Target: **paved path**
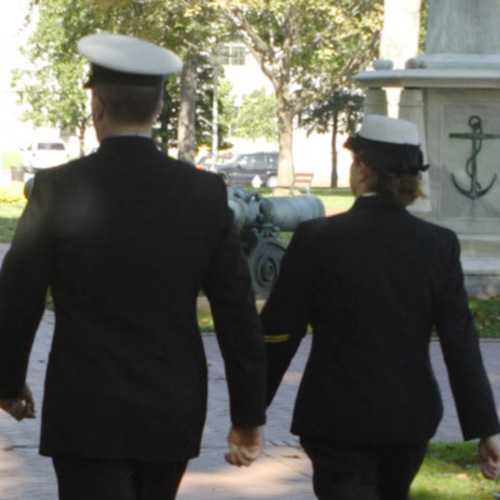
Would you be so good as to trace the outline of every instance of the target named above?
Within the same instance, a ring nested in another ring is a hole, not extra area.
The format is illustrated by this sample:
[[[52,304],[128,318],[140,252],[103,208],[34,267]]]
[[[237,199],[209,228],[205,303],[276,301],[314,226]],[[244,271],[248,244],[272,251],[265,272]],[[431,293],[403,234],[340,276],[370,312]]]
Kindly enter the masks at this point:
[[[209,365],[209,398],[208,417],[203,439],[201,456],[191,462],[179,494],[178,500],[203,500],[207,499],[228,500],[314,500],[310,484],[311,471],[309,463],[299,448],[297,439],[288,432],[293,402],[310,347],[310,338],[305,339],[288,372],[272,406],[268,413],[268,424],[266,428],[267,447],[264,456],[249,469],[241,470],[226,465],[223,459],[225,448],[225,438],[229,425],[227,389],[222,362],[215,337],[209,334],[203,337]],[[37,455],[39,436],[39,420],[18,423],[1,413],[0,418],[0,500],[53,500],[57,499],[55,480],[50,461]],[[47,312],[43,319],[33,347],[28,377],[39,408],[42,399],[43,383],[54,320],[53,313]],[[438,343],[433,341],[431,348],[436,374],[442,389],[445,408],[445,416],[436,436],[437,440],[456,441],[461,439],[453,404]],[[490,379],[494,387],[497,401],[500,405],[500,341],[482,342],[482,349]],[[0,259],[5,248],[0,244]]]

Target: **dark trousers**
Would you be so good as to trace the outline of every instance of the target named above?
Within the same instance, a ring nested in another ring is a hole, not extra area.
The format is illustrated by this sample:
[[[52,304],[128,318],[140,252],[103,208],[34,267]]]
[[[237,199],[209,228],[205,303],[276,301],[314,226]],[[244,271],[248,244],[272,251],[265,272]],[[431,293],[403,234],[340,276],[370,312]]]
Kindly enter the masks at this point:
[[[54,457],[53,462],[58,481],[60,500],[174,500],[183,475],[187,466],[187,461],[179,462],[136,462],[124,460],[103,460],[82,458]]]
[[[316,497],[320,500],[407,500],[411,483],[418,471],[425,456],[428,443],[408,444],[380,446],[366,446],[348,443],[343,443],[317,438],[310,438],[302,436],[301,443],[312,462],[313,468],[313,486]]]

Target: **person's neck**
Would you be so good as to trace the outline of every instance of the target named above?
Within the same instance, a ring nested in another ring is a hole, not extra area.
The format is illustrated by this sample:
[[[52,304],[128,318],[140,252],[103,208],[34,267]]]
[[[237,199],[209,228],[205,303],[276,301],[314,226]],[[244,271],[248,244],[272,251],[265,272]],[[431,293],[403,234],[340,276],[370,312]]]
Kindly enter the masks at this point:
[[[357,198],[365,196],[370,196],[374,194],[373,190],[370,189],[364,184],[359,183],[353,191],[354,196]]]
[[[152,126],[134,125],[110,125],[104,129],[100,135],[101,142],[105,139],[110,137],[117,136],[135,136],[152,137]]]

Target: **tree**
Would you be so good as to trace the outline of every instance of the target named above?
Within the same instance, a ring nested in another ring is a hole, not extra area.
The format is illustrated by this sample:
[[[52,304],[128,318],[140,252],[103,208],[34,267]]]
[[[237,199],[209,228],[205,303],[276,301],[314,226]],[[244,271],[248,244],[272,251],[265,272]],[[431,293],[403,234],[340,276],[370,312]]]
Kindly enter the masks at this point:
[[[202,107],[197,120],[197,141],[198,147],[203,146],[212,147],[212,140],[213,102],[214,96],[213,79],[205,78],[199,78],[203,83],[200,87],[198,93],[198,108]],[[232,92],[233,91],[231,83],[227,80],[223,79],[219,79],[217,97],[218,101],[218,148],[222,148],[228,144],[225,140],[236,119],[237,110],[236,103],[236,99]],[[210,68],[210,74],[213,78],[213,68]]]
[[[37,24],[24,51],[33,68],[18,71],[14,76],[14,87],[27,109],[23,118],[33,121],[36,126],[48,125],[64,128],[76,133],[80,139],[80,149],[83,154],[85,132],[91,122],[87,93],[82,88],[87,76],[88,63],[76,51],[77,41],[83,36],[100,31],[127,33],[170,48],[181,55],[191,52],[202,52],[200,48],[205,43],[205,54],[197,56],[194,79],[202,79],[201,86],[206,95],[192,95],[188,92],[181,95],[178,78],[172,76],[167,79],[164,98],[165,107],[154,130],[154,136],[165,151],[177,142],[178,130],[187,127],[194,131],[194,124],[179,124],[179,112],[185,102],[198,103],[195,115],[190,114],[190,118],[200,124],[202,134],[206,132],[206,123],[211,120],[211,115],[206,116],[209,109],[210,96],[207,92],[207,83],[211,81],[211,69],[207,55],[211,46],[210,32],[207,26],[206,10],[184,9],[184,3],[180,0],[168,2],[157,0],[141,3],[130,0],[32,0],[29,20]],[[181,133],[182,140],[190,142],[186,148],[190,151],[196,148],[197,135]]]
[[[89,10],[84,0],[46,0],[38,4],[37,11],[38,23],[27,45],[20,50],[32,64],[32,68],[15,71],[13,75],[13,86],[22,102],[27,107],[22,118],[32,121],[36,127],[47,125],[75,132],[79,139],[82,153],[85,132],[91,122],[91,118],[83,85],[86,78],[86,65],[76,52],[76,44],[71,34],[81,32],[82,25],[86,25],[89,18]],[[34,9],[39,2],[33,2]]]
[[[332,93],[347,86],[355,73],[367,66],[377,53],[382,16],[382,0],[268,0],[213,0],[234,32],[245,44],[273,85],[276,94],[278,126],[279,158],[279,185],[291,184],[293,176],[293,118],[304,108]]]
[[[275,141],[277,137],[276,110],[276,99],[274,94],[268,95],[265,88],[260,88],[244,96],[236,120],[236,135],[255,140],[259,138],[264,138],[270,141]]]
[[[210,74],[206,70],[209,55],[217,41],[213,33],[218,33],[218,20],[209,2],[198,2],[193,0],[114,0],[92,0],[107,16],[111,12],[118,13],[120,18],[119,26],[120,32],[139,37],[172,49],[183,59],[184,63],[181,75],[179,92],[168,92],[169,97],[177,96],[176,106],[172,105],[170,111],[176,108],[177,116],[164,113],[163,117],[169,116],[173,120],[177,119],[177,142],[179,158],[193,162],[195,157],[198,137],[197,125],[205,122],[200,115],[200,109],[207,111],[206,105],[198,106],[199,98],[198,87],[200,76],[206,75],[210,79]]]
[[[331,176],[331,187],[338,187],[337,156],[337,139],[339,133],[354,133],[357,125],[361,119],[364,99],[362,95],[349,91],[338,91],[322,100],[315,103],[310,107],[305,110],[301,117],[302,121],[302,125],[308,128],[308,133],[315,131],[319,133],[326,133],[331,130],[332,171]]]

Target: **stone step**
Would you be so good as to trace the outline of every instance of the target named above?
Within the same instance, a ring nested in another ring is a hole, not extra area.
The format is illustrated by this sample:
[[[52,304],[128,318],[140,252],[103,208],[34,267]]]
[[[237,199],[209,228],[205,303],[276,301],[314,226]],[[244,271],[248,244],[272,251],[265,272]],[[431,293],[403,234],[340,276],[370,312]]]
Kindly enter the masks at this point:
[[[469,258],[495,258],[500,257],[500,236],[492,236],[482,235],[478,236],[472,235],[459,235],[460,243],[461,241],[462,256]]]

